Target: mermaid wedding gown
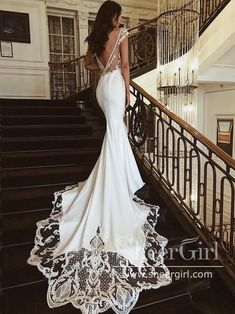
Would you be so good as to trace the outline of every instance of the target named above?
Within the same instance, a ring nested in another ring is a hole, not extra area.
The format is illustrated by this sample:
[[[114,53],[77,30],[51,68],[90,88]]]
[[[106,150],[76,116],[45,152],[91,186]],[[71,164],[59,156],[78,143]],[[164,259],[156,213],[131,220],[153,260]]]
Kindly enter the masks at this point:
[[[168,240],[155,231],[155,226],[157,221],[159,206],[146,203],[134,194],[145,184],[140,175],[128,138],[127,129],[123,119],[125,111],[125,84],[120,68],[120,44],[128,33],[127,28],[120,28],[118,37],[106,66],[95,56],[102,71],[96,90],[97,100],[106,117],[106,131],[103,142],[100,155],[92,171],[86,180],[73,185],[67,186],[62,190],[54,192],[53,207],[49,218],[37,222],[37,228],[34,246],[26,263],[36,266],[48,280],[47,302],[50,308],[61,306],[70,302],[83,313],[95,314],[106,311],[110,306],[116,314],[128,314],[136,303],[140,292],[144,289],[158,288],[172,283],[170,273],[163,260],[164,250]]]

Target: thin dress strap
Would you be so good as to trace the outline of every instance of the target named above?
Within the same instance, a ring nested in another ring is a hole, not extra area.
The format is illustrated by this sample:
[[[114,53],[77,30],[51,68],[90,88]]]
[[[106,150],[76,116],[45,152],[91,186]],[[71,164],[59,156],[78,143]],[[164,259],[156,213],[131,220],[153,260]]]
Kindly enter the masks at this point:
[[[121,27],[116,41],[113,49],[111,53],[105,66],[103,65],[96,54],[95,55],[98,63],[101,68],[102,68],[103,72],[104,73],[105,73],[107,69],[110,65],[111,64],[109,64],[114,52],[119,41],[120,36],[122,31]]]

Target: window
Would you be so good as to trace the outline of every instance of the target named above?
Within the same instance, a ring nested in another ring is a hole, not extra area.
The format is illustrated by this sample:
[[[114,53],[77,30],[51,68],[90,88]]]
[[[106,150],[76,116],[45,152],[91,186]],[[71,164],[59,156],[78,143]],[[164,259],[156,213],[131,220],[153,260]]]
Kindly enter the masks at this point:
[[[74,26],[75,22],[73,17],[56,16],[52,15],[48,15],[49,38],[50,56],[50,62],[61,62],[70,60],[76,58],[75,32],[75,28]]]
[[[217,119],[217,146],[224,150],[225,152],[231,156],[233,155],[233,119]]]
[[[73,16],[64,16],[49,14],[48,17],[49,41],[50,62],[63,62],[71,60],[76,58],[77,54],[76,46],[75,17]],[[55,96],[63,99],[68,96],[72,93],[76,92],[77,80],[76,68],[74,64],[69,65],[66,68],[61,65],[63,64],[55,64],[51,66],[50,73],[51,99],[52,97],[52,100]]]
[[[96,14],[94,13],[89,13],[88,24],[88,33],[89,35],[94,25],[95,20],[96,18]]]

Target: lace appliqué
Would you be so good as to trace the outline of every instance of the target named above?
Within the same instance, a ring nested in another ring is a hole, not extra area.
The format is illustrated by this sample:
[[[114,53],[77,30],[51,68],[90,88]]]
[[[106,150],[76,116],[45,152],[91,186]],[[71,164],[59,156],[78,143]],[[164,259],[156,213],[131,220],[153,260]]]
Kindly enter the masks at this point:
[[[128,30],[124,27],[121,28],[121,32],[118,42],[119,46],[120,45],[124,38],[129,35],[129,34]]]
[[[159,206],[146,203],[136,196],[132,200],[141,206],[147,206],[149,213],[145,222],[142,227],[146,236],[145,251],[145,255],[147,259],[143,266],[139,267],[132,265],[128,260],[116,253],[104,250],[104,243],[101,237],[99,228],[90,243],[90,249],[83,248],[78,251],[71,251],[53,258],[53,252],[58,245],[60,240],[59,227],[60,219],[63,215],[62,202],[62,194],[66,191],[78,187],[78,184],[68,186],[63,190],[54,192],[53,208],[48,219],[37,222],[37,228],[34,247],[31,251],[27,263],[36,266],[48,280],[47,302],[50,308],[61,306],[71,302],[75,308],[80,309],[83,314],[97,314],[112,308],[115,313],[120,314],[128,314],[135,305],[142,290],[156,288],[163,286],[169,285],[172,281],[168,268],[165,266],[163,257],[165,253],[164,248],[169,240],[155,232],[155,226],[157,222],[158,212]]]

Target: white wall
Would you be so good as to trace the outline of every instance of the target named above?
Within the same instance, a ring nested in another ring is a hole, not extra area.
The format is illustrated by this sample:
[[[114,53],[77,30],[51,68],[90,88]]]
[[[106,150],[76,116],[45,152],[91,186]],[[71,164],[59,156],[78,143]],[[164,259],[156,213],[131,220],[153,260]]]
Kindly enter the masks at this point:
[[[235,51],[235,0],[231,0],[228,4],[216,18],[202,34],[199,39],[199,82],[235,82],[235,58],[228,57],[234,55]]]
[[[139,76],[132,80],[139,85],[148,93],[153,97],[157,99],[157,73],[156,69],[153,70],[148,72],[140,76]]]
[[[216,123],[216,118],[231,118],[235,120],[235,84],[200,84],[200,90],[202,97],[200,103],[198,104],[202,106],[201,111],[201,121],[203,121],[203,126],[201,123],[200,126],[201,130],[198,130],[201,132],[209,139],[216,144],[216,132],[217,128]],[[235,160],[235,131],[234,129],[233,140],[233,157]]]
[[[46,34],[47,34],[46,13],[44,1],[32,0],[1,0],[0,9],[10,11],[29,13],[30,31],[31,43],[24,43],[12,42],[13,50],[13,58],[0,57],[0,98],[49,98],[49,84],[48,53],[48,42]]]
[[[47,12],[54,12],[59,15],[67,14],[72,12],[77,17],[78,49],[78,55],[82,55],[86,53],[87,45],[84,41],[88,34],[88,20],[89,14],[96,14],[103,0],[0,0],[0,10],[12,11],[25,13],[29,13],[30,23],[30,30],[31,44],[24,43],[12,42],[13,50],[13,58],[0,57],[0,98],[50,98],[49,77],[49,70],[48,66],[49,58]],[[117,2],[123,7],[122,15],[129,18],[130,26],[137,25],[140,19],[151,19],[157,15],[157,2],[154,0],[143,1],[127,0],[121,0]]]

